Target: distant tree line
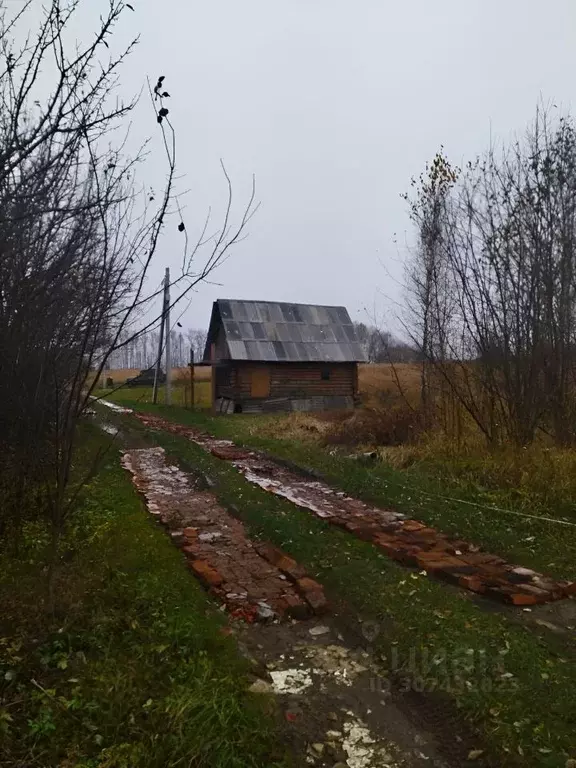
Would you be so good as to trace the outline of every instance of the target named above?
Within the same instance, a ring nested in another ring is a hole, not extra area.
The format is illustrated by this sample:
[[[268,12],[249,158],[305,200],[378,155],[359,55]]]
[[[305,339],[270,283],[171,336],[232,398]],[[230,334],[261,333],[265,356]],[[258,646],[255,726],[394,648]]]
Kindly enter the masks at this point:
[[[158,357],[159,331],[148,331],[128,340],[117,349],[112,352],[107,359],[106,370],[127,369],[145,369],[155,365]],[[200,362],[203,358],[207,335],[205,330],[192,328],[183,332],[172,329],[170,334],[172,367],[186,367],[190,361],[190,352],[193,351],[195,363]],[[164,366],[166,358],[161,358]],[[165,345],[162,353],[165,355]]]
[[[406,328],[422,356],[421,407],[427,419],[432,421],[439,406],[451,400],[466,422],[474,424],[490,445],[510,441],[520,446],[529,444],[540,434],[560,445],[576,444],[576,125],[570,116],[554,116],[540,108],[524,136],[499,148],[493,147],[462,169],[453,166],[441,150],[419,179],[413,180],[412,193],[406,196],[418,238],[406,265]]]
[[[363,323],[355,323],[357,336],[368,361],[372,363],[409,363],[421,360],[421,355],[416,347],[398,339],[391,333]],[[106,365],[106,370],[147,368],[155,364],[158,354],[159,332],[149,331],[121,342],[121,346],[109,355]],[[194,358],[197,363],[203,359],[207,336],[207,331],[193,328],[185,331],[171,330],[171,351],[173,367],[186,367],[190,360],[190,349],[194,349]]]
[[[354,324],[357,336],[368,361],[372,363],[409,363],[421,360],[421,355],[417,346],[401,341],[390,332],[382,330],[375,326],[359,322]]]

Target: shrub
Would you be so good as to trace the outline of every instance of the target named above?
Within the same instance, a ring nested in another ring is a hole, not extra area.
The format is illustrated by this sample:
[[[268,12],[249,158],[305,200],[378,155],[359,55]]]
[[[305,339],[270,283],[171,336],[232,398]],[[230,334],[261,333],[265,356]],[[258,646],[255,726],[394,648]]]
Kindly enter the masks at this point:
[[[424,422],[421,412],[403,403],[387,410],[361,409],[355,412],[347,419],[336,424],[324,434],[324,442],[329,445],[344,445],[357,446],[361,445],[380,446],[395,446],[412,442],[422,435],[424,428]]]

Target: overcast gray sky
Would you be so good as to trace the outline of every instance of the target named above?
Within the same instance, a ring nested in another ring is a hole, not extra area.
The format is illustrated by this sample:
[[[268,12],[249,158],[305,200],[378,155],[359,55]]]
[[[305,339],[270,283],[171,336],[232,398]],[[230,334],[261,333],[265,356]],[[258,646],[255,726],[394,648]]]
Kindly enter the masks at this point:
[[[220,0],[131,0],[136,12],[124,20],[124,34],[132,23],[142,42],[125,70],[123,88],[136,90],[147,76],[163,74],[172,97],[171,115],[177,131],[179,172],[187,176],[182,185],[191,188],[186,216],[189,231],[200,225],[209,204],[218,207],[226,196],[218,160],[224,158],[239,202],[248,195],[252,173],[256,174],[260,211],[250,225],[250,236],[213,278],[222,285],[203,285],[181,321],[186,325],[206,326],[212,301],[218,297],[288,301],[347,305],[354,319],[366,319],[365,309],[385,317],[396,310],[391,300],[399,300],[400,257],[410,234],[405,207],[400,195],[441,145],[456,164],[486,148],[491,136],[505,137],[525,127],[541,97],[569,110],[576,90],[576,2],[570,0]],[[163,240],[157,263],[178,269],[178,233]],[[149,168],[151,179],[164,168],[162,158]]]

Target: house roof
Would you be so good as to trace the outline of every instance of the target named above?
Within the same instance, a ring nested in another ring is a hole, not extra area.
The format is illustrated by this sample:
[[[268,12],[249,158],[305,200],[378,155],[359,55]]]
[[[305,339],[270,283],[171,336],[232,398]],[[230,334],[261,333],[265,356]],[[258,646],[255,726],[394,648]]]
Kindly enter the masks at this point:
[[[366,357],[358,341],[355,328],[346,309],[339,307],[272,302],[220,299],[214,302],[204,359],[209,360],[211,344],[216,341],[219,328],[223,328],[228,355],[226,359],[277,362],[364,362]]]

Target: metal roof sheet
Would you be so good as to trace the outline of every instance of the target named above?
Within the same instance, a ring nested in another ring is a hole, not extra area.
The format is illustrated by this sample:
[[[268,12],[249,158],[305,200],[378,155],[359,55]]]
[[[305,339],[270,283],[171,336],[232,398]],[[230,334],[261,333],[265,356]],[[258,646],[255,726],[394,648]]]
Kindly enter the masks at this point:
[[[295,362],[309,361],[314,362],[364,362],[366,359],[356,334],[356,330],[345,307],[332,307],[287,303],[220,299],[215,302],[210,326],[209,343],[215,340],[210,337],[221,323],[232,360],[241,360]]]

